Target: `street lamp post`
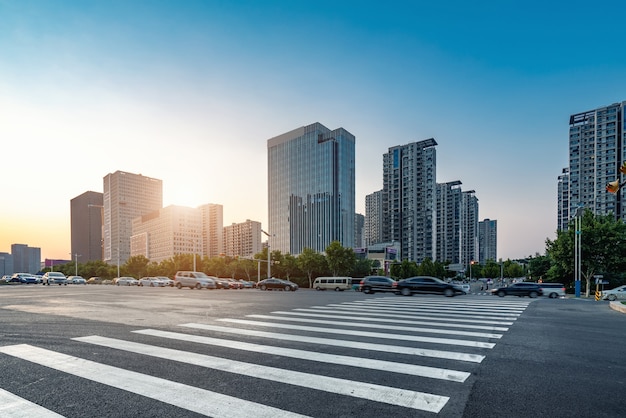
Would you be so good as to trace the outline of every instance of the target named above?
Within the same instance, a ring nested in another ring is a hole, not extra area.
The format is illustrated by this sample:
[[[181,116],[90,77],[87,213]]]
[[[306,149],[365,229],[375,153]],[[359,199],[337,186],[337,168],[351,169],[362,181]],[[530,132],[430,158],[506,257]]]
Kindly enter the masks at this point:
[[[582,265],[581,261],[582,257],[581,242],[582,235],[581,237],[582,216],[584,209],[581,205],[576,210],[574,217],[575,223],[574,248],[574,265],[575,287],[575,297],[578,298],[580,297],[581,289],[581,269]]]
[[[83,256],[74,252],[75,262],[75,275],[78,276],[78,261],[77,261],[79,256]],[[71,257],[72,255],[72,253],[68,253],[70,254]]]

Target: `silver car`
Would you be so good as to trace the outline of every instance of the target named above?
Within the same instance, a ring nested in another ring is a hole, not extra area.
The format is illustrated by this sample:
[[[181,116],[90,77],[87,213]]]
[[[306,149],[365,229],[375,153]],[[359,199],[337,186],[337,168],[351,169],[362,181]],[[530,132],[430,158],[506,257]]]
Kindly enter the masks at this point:
[[[626,299],[626,285],[623,285],[616,288],[604,291],[602,299],[604,300],[608,300],[613,301],[619,299],[623,300]]]

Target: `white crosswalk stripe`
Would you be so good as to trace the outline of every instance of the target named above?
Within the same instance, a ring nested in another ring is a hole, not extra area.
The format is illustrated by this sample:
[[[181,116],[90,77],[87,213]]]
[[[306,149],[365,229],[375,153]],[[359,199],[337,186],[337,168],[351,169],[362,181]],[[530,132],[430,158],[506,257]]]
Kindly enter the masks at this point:
[[[268,315],[255,314],[240,318],[219,318],[215,320],[230,327],[204,323],[185,323],[178,325],[189,332],[174,332],[155,329],[134,329],[127,340],[96,335],[71,338],[76,342],[163,360],[285,385],[284,392],[301,388],[418,411],[440,413],[450,398],[443,384],[433,386],[423,383],[428,380],[463,386],[472,372],[532,302],[514,302],[498,300],[381,297],[366,300],[272,312]],[[0,353],[149,398],[204,415],[218,417],[279,417],[304,416],[299,413],[116,367],[26,344],[0,346]],[[62,417],[58,414],[0,388],[0,417]],[[308,362],[327,364],[335,368],[334,376],[295,370],[263,365],[263,356],[294,359],[304,364]],[[357,369],[374,370],[384,374],[411,376],[418,386],[397,387],[353,378]],[[256,353],[259,364],[200,353],[201,347],[224,349],[228,356],[239,357],[245,352]],[[190,351],[163,347],[167,341],[176,341],[198,345],[198,350]],[[143,336],[143,342],[132,341],[132,335]],[[256,342],[238,341],[236,337],[260,340]],[[281,342],[295,345],[299,348],[280,347]],[[419,364],[420,358],[432,360],[428,365]],[[332,353],[332,347],[344,350],[342,354]],[[398,361],[389,361],[392,354],[399,354]],[[425,347],[414,347],[415,343],[421,343]],[[345,356],[345,348],[352,354]],[[376,358],[377,353],[385,359]]]

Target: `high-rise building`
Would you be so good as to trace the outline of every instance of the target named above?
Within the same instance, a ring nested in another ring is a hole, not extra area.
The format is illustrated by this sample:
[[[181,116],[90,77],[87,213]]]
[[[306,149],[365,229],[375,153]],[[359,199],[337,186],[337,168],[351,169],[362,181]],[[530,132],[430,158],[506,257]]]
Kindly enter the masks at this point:
[[[200,257],[203,253],[202,244],[202,225],[200,209],[171,205],[148,214],[137,217],[132,221],[131,251],[129,255],[134,256],[142,255],[154,262],[159,262],[173,258],[176,254],[195,254]]]
[[[383,191],[380,190],[365,196],[365,222],[364,233],[365,245],[366,247],[383,242],[382,240],[383,232],[382,234],[383,216]]]
[[[462,234],[461,239],[462,251],[461,253],[462,257],[461,262],[464,266],[469,266],[472,261],[479,262],[479,247],[478,236],[479,210],[478,199],[475,195],[475,190],[462,191],[461,216]]]
[[[589,210],[598,215],[615,214],[617,219],[626,220],[626,195],[623,191],[617,194],[607,193],[606,184],[620,178],[619,167],[626,158],[626,136],[624,129],[626,121],[625,102],[613,104],[577,114],[571,115],[569,123],[569,157],[568,178],[569,192],[559,189],[559,208],[563,208],[568,198],[568,210],[561,209],[557,223],[558,228],[563,230],[570,221],[569,217],[573,215],[579,206]],[[561,183],[566,179],[565,172],[558,178]]]
[[[353,245],[354,248],[364,248],[364,233],[365,215],[357,213],[355,215],[355,233]]]
[[[497,220],[483,219],[485,220],[479,222],[479,264],[484,265],[488,260],[497,261]]]
[[[256,254],[261,252],[263,248],[261,238],[261,223],[256,221],[247,220],[242,223],[233,223],[232,225],[224,227],[224,254],[231,257],[240,256],[250,258]]]
[[[0,252],[0,276],[10,275],[16,272],[14,269],[13,257],[12,254],[4,252]]]
[[[383,209],[382,242],[399,242],[401,246],[400,258],[420,263],[426,258],[433,259],[435,251],[436,210],[436,142],[433,138],[404,145],[392,147],[383,157]]]
[[[76,260],[80,263],[85,263],[89,261],[103,260],[103,218],[104,214],[103,197],[103,193],[88,191],[70,200],[70,206],[71,228],[71,249],[72,259]]]
[[[139,174],[117,171],[108,174],[103,178],[104,188],[103,200],[104,212],[104,229],[103,233],[104,243],[104,261],[110,264],[123,264],[130,256],[130,240],[132,233],[132,221],[136,218],[156,211],[162,208],[162,180],[151,178]]]
[[[444,262],[448,262],[453,265],[458,265],[457,269],[461,270],[464,265],[462,262],[462,232],[463,228],[461,215],[462,196],[461,181],[458,180],[445,183],[437,183],[436,218],[436,238],[435,253],[432,259]]]
[[[223,206],[218,204],[206,204],[199,207],[202,218],[202,229],[203,251],[202,255],[211,258],[217,257],[224,252],[223,231],[224,233],[223,222]]]
[[[355,137],[343,128],[330,130],[318,122],[277,136],[268,140],[268,197],[269,243],[272,251],[279,250],[284,253],[298,255],[307,247],[322,253],[331,242],[338,241],[345,247],[353,247],[355,210]]]
[[[562,231],[567,230],[570,217],[570,201],[569,203],[570,195],[570,183],[569,168],[564,168],[561,175],[558,178],[558,184],[557,188],[558,192],[557,221],[557,230]]]
[[[35,274],[41,270],[41,249],[37,247],[30,247],[25,244],[11,244],[11,254],[13,258],[13,266],[14,272],[18,272]]]

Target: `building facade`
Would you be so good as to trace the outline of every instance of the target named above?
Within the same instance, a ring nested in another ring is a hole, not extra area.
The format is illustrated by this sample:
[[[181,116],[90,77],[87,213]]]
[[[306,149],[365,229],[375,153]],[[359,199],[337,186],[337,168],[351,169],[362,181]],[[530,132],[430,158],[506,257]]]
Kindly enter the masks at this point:
[[[479,244],[478,235],[479,213],[479,208],[478,199],[475,195],[475,190],[462,191],[461,219],[462,229],[462,238],[461,236],[462,250],[461,254],[462,256],[461,263],[465,266],[469,267],[470,263],[479,261]]]
[[[238,256],[247,258],[251,258],[256,254],[261,252],[263,248],[261,238],[261,223],[256,221],[247,220],[242,223],[233,223],[232,225],[224,227],[224,255],[234,257]]]
[[[217,257],[224,252],[224,240],[223,235],[224,231],[223,220],[223,206],[218,204],[206,204],[199,207],[202,218],[202,244],[203,250],[202,255],[211,258]]]
[[[426,258],[433,259],[435,254],[436,204],[436,142],[433,138],[390,148],[387,154],[383,154],[383,207],[382,242],[399,242],[401,246],[400,258],[420,263]]]
[[[497,261],[497,220],[483,219],[485,220],[479,222],[479,262],[482,266],[488,261]]]
[[[331,242],[338,241],[345,247],[354,247],[355,191],[355,137],[343,128],[331,130],[319,123],[315,123],[291,131],[268,140],[268,192],[269,244],[273,251],[277,250],[297,256],[306,247],[322,253]]]
[[[103,260],[103,220],[104,216],[103,193],[88,191],[70,200],[71,236],[71,253],[74,260],[78,259],[78,263],[85,263],[89,261]]]
[[[626,195],[622,192],[615,194],[606,192],[606,184],[620,178],[619,167],[626,158],[626,135],[624,131],[626,116],[624,109],[626,102],[621,102],[577,114],[571,115],[569,123],[569,165],[559,178],[558,208],[564,208],[567,204],[568,210],[561,209],[558,214],[557,227],[563,231],[578,207],[583,207],[598,215],[614,214],[617,219],[626,220],[625,207]],[[565,185],[569,186],[569,191],[565,189]],[[567,184],[563,183],[564,180],[568,180]]]
[[[365,196],[365,220],[364,233],[365,247],[372,245],[377,244],[382,242],[383,209],[382,197],[383,199],[383,191],[380,190]]]
[[[132,228],[133,234],[130,240],[130,256],[144,256],[153,262],[159,262],[173,258],[176,254],[195,254],[199,256],[203,254],[202,241],[202,229],[201,210],[193,208],[171,205],[148,214],[137,217],[132,221]]]
[[[433,259],[438,261],[445,262],[455,265],[463,266],[462,257],[462,219],[461,215],[462,209],[462,196],[461,181],[458,180],[445,183],[437,183],[436,206],[436,240],[435,251]]]
[[[118,171],[105,175],[103,183],[104,228],[103,232],[104,246],[104,261],[110,264],[124,264],[131,254],[130,241],[132,233],[132,223],[135,218],[157,211],[162,208],[162,181],[139,174]]]
[[[25,244],[11,244],[11,253],[13,260],[13,266],[14,272],[37,274],[41,269],[41,249],[37,247],[30,247]]]

